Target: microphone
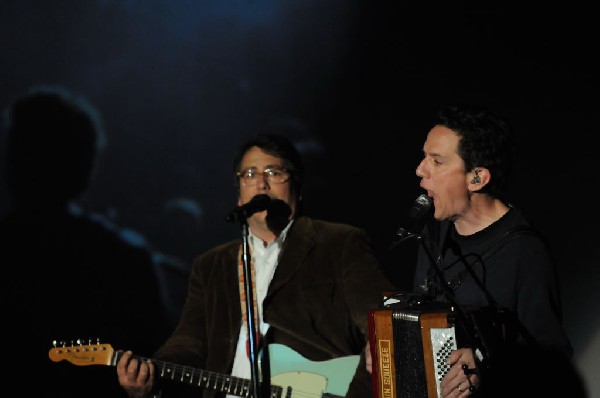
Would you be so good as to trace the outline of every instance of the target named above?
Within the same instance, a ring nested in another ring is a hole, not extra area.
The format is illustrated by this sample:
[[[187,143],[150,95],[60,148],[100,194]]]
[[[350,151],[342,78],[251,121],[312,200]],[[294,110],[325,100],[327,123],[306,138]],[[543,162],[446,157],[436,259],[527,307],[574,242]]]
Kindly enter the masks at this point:
[[[429,196],[425,194],[421,194],[414,202],[408,214],[409,218],[414,221],[418,221],[430,208],[432,204],[432,200]]]
[[[266,221],[267,227],[274,233],[278,236],[289,223],[289,218],[292,212],[291,208],[287,203],[282,200],[278,199],[273,199],[270,203],[267,210]]]
[[[420,194],[413,203],[408,213],[408,217],[412,224],[409,230],[401,227],[396,234],[402,239],[410,235],[415,233],[420,230],[422,218],[430,209],[432,204],[432,200],[429,196],[425,194]]]
[[[231,222],[236,222],[247,219],[257,212],[263,211],[268,209],[271,199],[268,195],[264,194],[260,194],[254,196],[248,203],[244,204],[233,209],[229,214],[226,219],[226,221]]]

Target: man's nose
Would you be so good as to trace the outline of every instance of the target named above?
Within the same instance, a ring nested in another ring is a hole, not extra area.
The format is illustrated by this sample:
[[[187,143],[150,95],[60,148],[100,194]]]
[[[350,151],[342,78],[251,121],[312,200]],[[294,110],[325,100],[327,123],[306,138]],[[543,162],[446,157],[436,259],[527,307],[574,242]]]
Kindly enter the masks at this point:
[[[267,176],[264,172],[262,173],[260,173],[258,179],[257,184],[261,189],[270,187]]]

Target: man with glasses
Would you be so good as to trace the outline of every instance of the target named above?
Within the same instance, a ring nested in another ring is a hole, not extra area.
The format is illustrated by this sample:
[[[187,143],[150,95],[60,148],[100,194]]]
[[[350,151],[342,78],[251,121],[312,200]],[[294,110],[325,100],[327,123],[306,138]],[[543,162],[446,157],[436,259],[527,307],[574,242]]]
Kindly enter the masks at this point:
[[[285,393],[271,396],[341,396],[363,398],[372,396],[372,382],[364,362],[364,349],[368,337],[367,312],[379,305],[383,292],[395,289],[385,276],[366,234],[356,227],[314,219],[302,215],[303,166],[301,156],[289,140],[279,135],[261,134],[243,144],[234,158],[234,174],[238,195],[237,208],[244,208],[263,195],[268,195],[266,209],[254,208],[247,213],[248,241],[254,273],[255,310],[259,347],[268,348],[272,388],[282,387]],[[188,295],[178,327],[155,355],[155,359],[211,371],[210,375],[187,381],[203,388],[204,397],[249,396],[248,385],[239,381],[251,379],[252,367],[248,354],[247,315],[244,283],[242,240],[236,240],[211,249],[196,259],[190,277]],[[160,389],[164,391],[189,383],[164,383],[164,369],[159,365],[134,358],[131,352],[125,352],[117,366],[119,381],[131,397],[146,397]],[[283,222],[271,223],[273,204],[290,208]],[[197,388],[186,387],[191,396],[202,396]]]

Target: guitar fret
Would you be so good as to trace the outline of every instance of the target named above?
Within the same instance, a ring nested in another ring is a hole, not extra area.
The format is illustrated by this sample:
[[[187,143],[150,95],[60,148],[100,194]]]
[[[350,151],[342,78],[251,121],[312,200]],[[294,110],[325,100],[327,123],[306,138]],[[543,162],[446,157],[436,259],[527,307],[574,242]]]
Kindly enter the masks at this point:
[[[235,393],[241,396],[248,396],[248,389],[245,384],[244,381],[238,378],[236,378],[236,384],[234,390]],[[241,382],[241,386],[240,384]]]
[[[245,394],[244,396],[247,398],[251,396],[250,381],[248,380],[244,380],[243,383]]]
[[[228,379],[229,378],[225,377],[223,378],[223,382],[220,389],[222,391],[229,392],[227,385],[228,387],[227,381],[228,383]]]
[[[172,374],[171,369],[168,365],[168,364],[163,362],[162,365],[163,365],[161,369],[160,376],[160,377],[173,380],[173,372]],[[168,376],[170,375],[171,377]]]
[[[194,377],[200,372],[197,370],[192,368],[192,372],[190,376],[189,384],[194,384]],[[200,383],[200,377],[198,380],[198,383]]]
[[[188,382],[188,384],[190,379],[191,381],[191,376],[189,372],[188,372],[186,367],[184,367],[182,372],[181,379],[182,382]]]
[[[209,375],[207,379],[206,378],[207,382],[206,387],[210,389],[211,388],[210,385],[212,372],[209,372]],[[216,384],[217,380],[215,380],[214,385],[212,388],[212,389],[216,389]]]
[[[209,387],[210,375],[208,375],[208,377],[205,375],[202,377],[203,387],[208,389]],[[208,373],[210,372],[206,372],[204,373]]]
[[[195,370],[192,368],[190,368],[189,379],[187,381],[188,384],[193,384],[194,377],[195,373]]]
[[[249,382],[241,379],[238,379],[238,383],[241,383],[239,394],[243,394],[242,396],[248,397],[250,392],[249,386]]]
[[[203,376],[204,372],[203,370],[199,370],[197,371],[198,375],[198,380],[197,384],[198,386],[202,386]]]

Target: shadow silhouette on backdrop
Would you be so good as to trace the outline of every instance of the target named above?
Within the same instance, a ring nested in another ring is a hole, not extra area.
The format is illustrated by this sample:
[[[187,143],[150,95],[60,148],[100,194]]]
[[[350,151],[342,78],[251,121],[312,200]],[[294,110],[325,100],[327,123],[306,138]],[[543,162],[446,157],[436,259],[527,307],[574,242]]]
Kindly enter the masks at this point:
[[[36,87],[10,104],[5,110],[5,150],[3,175],[10,197],[11,210],[0,222],[1,261],[3,265],[2,291],[9,346],[4,348],[13,369],[9,381],[13,388],[29,389],[34,382],[46,397],[117,397],[126,395],[119,387],[112,366],[76,366],[66,361],[52,362],[48,355],[54,340],[70,345],[81,339],[86,343],[109,343],[115,350],[124,347],[147,353],[153,352],[172,327],[171,320],[177,317],[168,311],[175,294],[168,289],[182,284],[177,262],[152,250],[142,236],[133,231],[119,228],[106,217],[85,212],[76,202],[90,183],[98,153],[104,147],[104,133],[99,115],[90,103],[60,87],[41,87]]]

